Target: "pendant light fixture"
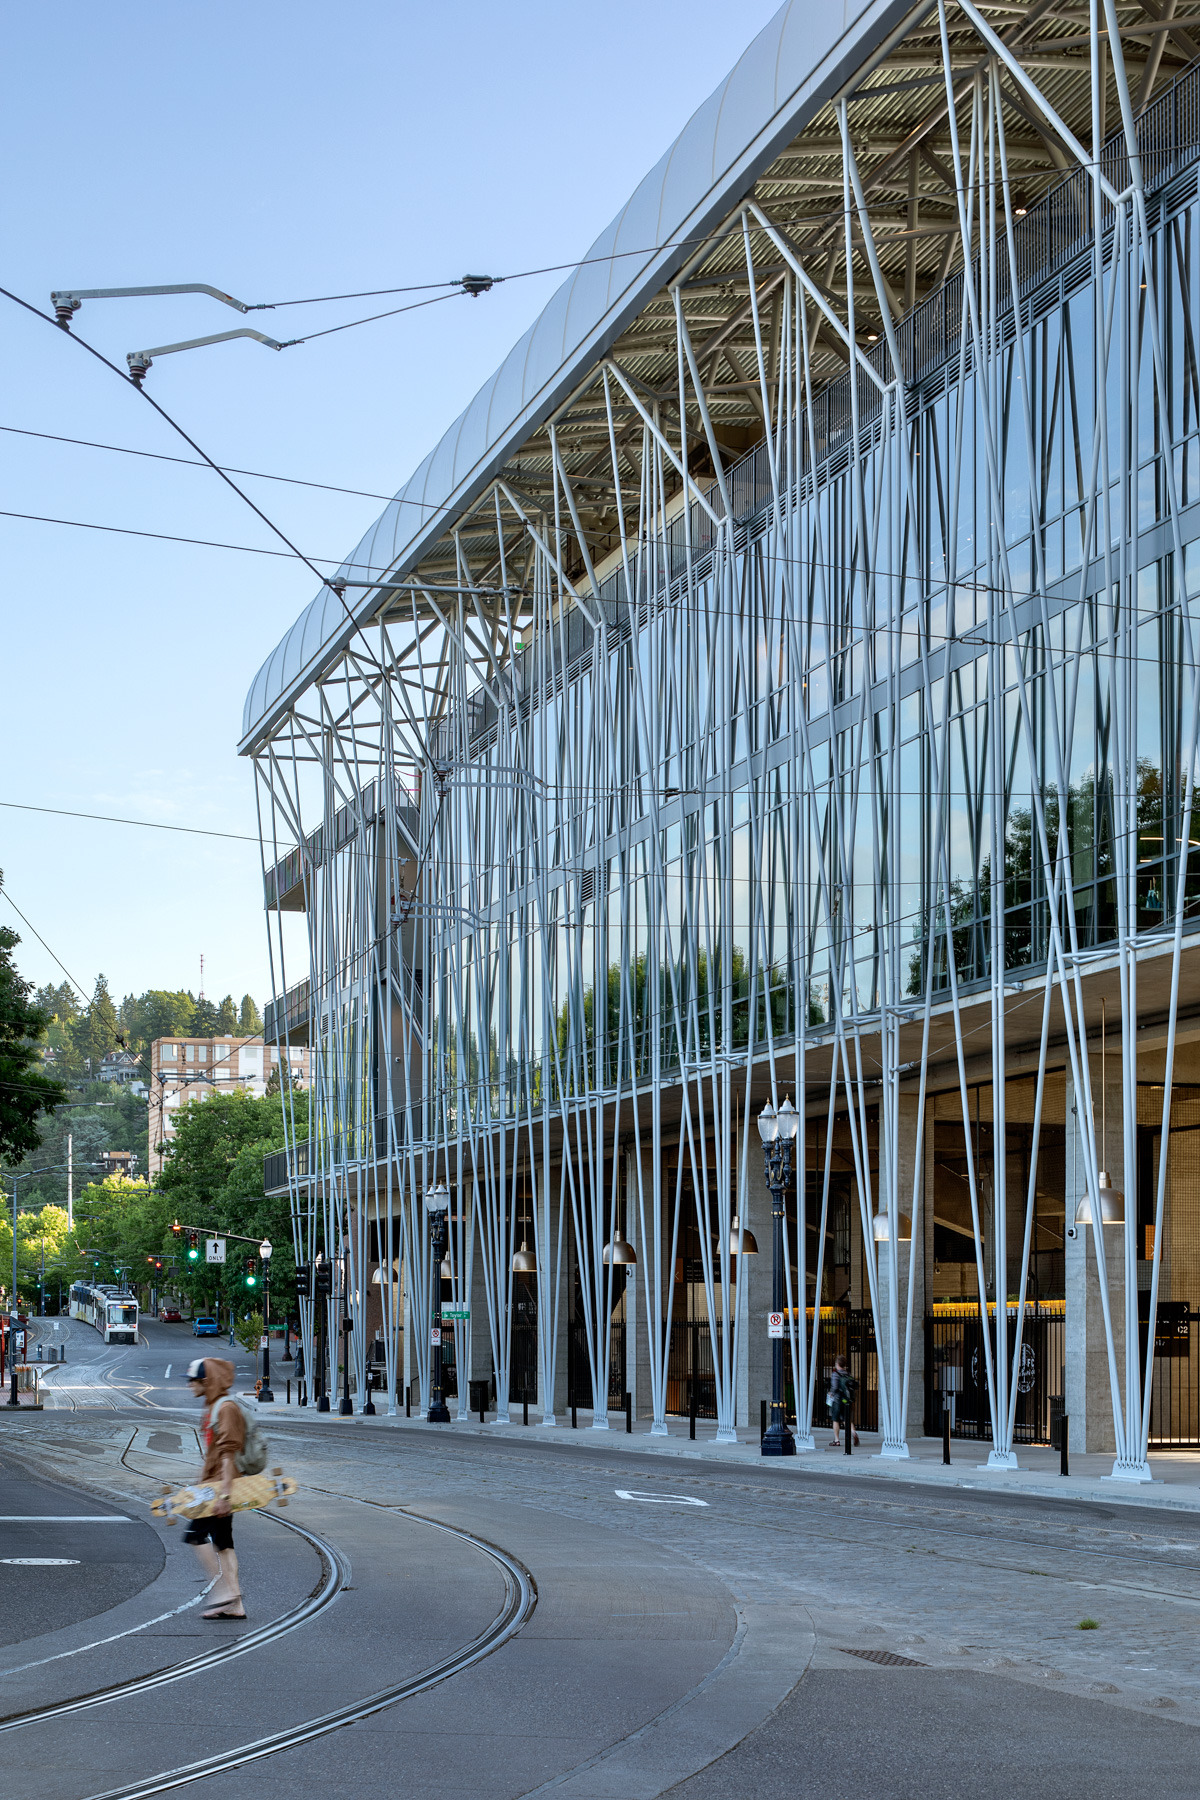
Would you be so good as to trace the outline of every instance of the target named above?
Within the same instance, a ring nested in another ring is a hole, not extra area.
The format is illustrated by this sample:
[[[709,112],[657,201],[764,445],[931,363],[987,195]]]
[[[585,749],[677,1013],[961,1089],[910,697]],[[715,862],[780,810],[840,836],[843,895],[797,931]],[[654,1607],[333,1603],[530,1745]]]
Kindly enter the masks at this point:
[[[1098,1174],[1097,1188],[1100,1210],[1101,1225],[1125,1225],[1124,1193],[1113,1186],[1108,1171],[1102,1168]],[[1102,1076],[1102,1127],[1101,1152],[1103,1159],[1107,1162],[1107,1092],[1106,1069],[1106,1003],[1102,998]],[[1078,1200],[1075,1215],[1075,1225],[1091,1225],[1094,1220],[1091,1193],[1085,1190]]]
[[[754,1234],[748,1227],[742,1228],[739,1215],[734,1214],[731,1220],[730,1245],[730,1254],[759,1254],[759,1248]]]

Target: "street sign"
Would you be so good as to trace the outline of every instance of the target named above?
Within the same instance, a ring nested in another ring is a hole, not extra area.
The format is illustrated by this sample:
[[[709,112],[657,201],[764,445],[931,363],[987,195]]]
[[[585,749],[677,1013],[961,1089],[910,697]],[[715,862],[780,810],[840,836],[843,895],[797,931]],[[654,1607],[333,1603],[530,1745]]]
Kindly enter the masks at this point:
[[[440,1326],[434,1324],[431,1329],[431,1336],[430,1341],[432,1347],[440,1347],[441,1343],[441,1331]]]
[[[784,1335],[784,1315],[780,1312],[773,1312],[768,1314],[768,1336],[772,1339],[782,1339]]]
[[[226,1240],[222,1238],[208,1238],[206,1242],[206,1261],[210,1264],[224,1264],[226,1260]]]
[[[471,1316],[470,1309],[464,1306],[451,1306],[443,1305],[441,1309],[441,1319],[443,1323],[452,1322],[469,1322]]]

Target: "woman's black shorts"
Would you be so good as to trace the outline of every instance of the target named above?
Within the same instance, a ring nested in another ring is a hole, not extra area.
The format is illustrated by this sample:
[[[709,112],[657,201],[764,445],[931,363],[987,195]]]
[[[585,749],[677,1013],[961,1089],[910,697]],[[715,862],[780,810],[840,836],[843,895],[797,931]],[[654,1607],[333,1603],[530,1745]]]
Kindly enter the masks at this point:
[[[233,1550],[233,1518],[231,1514],[214,1515],[192,1520],[184,1537],[185,1542],[194,1545],[210,1540],[217,1551]]]

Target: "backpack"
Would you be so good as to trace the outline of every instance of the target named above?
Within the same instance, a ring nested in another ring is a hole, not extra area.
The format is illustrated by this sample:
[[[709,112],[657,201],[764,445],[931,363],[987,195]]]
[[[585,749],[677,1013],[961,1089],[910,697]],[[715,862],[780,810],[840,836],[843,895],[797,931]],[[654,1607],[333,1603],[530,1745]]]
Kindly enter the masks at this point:
[[[258,1426],[256,1419],[231,1396],[222,1394],[210,1412],[210,1430],[215,1423],[215,1414],[221,1404],[228,1399],[237,1407],[242,1417],[244,1428],[244,1441],[242,1449],[234,1455],[234,1464],[239,1475],[253,1475],[259,1473],[265,1468],[268,1457],[267,1441]]]

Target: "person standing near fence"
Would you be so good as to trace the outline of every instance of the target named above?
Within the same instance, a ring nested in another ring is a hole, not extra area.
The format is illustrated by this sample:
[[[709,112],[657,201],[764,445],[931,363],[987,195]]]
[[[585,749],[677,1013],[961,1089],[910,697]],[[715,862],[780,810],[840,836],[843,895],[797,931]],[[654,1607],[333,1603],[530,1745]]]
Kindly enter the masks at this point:
[[[851,1416],[852,1403],[857,1384],[849,1374],[845,1358],[837,1356],[831,1375],[827,1401],[833,1428],[833,1442],[829,1449],[840,1449],[840,1426],[843,1419],[855,1445],[860,1441]]]

